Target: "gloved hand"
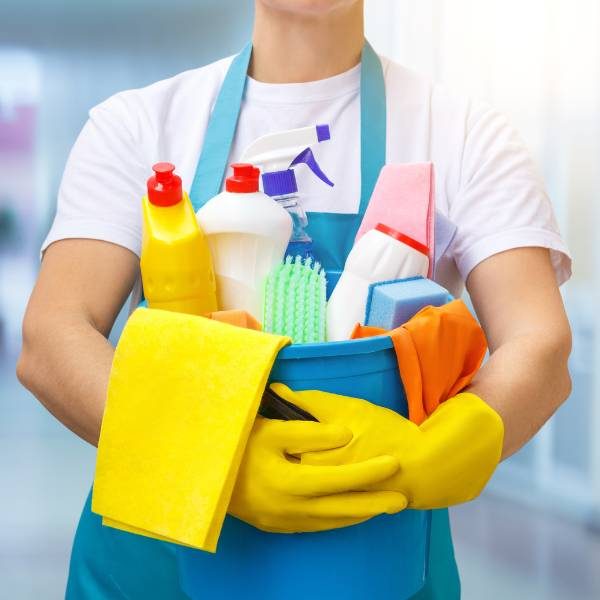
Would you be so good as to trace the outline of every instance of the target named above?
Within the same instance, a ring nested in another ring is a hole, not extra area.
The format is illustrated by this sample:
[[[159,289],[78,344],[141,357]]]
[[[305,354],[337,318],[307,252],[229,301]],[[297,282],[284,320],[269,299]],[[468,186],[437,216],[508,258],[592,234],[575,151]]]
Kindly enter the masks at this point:
[[[401,468],[388,480],[374,484],[373,489],[398,491],[406,495],[409,508],[428,509],[445,507],[471,500],[481,492],[500,460],[503,442],[504,426],[500,416],[480,398],[471,393],[461,393],[443,403],[419,427],[393,411],[363,400],[316,391],[294,392],[282,384],[272,384],[273,390],[284,398],[310,413],[322,423],[345,425],[355,434],[350,444],[335,449],[318,452],[302,453],[301,458],[302,465],[347,465],[383,454],[397,456]]]
[[[384,513],[392,514],[405,509],[406,500],[403,494],[392,491],[364,491],[369,487],[392,476],[398,470],[398,460],[391,456],[377,456],[351,465],[335,466],[313,466],[300,464],[292,455],[342,447],[352,439],[350,429],[336,425],[329,425],[308,421],[283,421],[266,419],[258,416],[248,442],[229,507],[230,514],[264,531],[287,533],[327,530],[355,524]]]

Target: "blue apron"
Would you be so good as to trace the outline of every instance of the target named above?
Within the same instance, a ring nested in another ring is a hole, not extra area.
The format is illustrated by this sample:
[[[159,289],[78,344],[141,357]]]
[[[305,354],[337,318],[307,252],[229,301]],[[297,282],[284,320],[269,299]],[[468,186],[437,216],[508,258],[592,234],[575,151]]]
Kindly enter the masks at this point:
[[[72,552],[66,598],[71,599],[125,598],[150,600],[187,598],[181,586],[177,546],[101,526],[101,517],[90,512],[90,500],[88,496],[77,530]],[[314,250],[328,272],[335,273],[342,270],[367,206],[378,175],[385,162],[386,134],[386,110],[385,85],[380,60],[367,42],[362,53],[361,80],[361,196],[358,214],[308,213],[308,231],[313,240]],[[196,210],[220,191],[227,167],[230,150],[236,130],[251,52],[250,44],[231,62],[209,122],[202,151],[190,192],[190,197]],[[426,585],[412,598],[419,600],[452,600],[460,597],[460,586],[453,550],[447,509],[432,511],[430,546]],[[212,598],[207,588],[207,600]]]

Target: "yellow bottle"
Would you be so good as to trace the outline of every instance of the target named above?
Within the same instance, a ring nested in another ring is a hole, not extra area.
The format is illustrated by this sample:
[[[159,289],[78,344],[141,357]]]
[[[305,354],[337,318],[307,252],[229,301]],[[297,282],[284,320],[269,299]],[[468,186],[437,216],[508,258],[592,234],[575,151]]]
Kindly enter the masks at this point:
[[[193,208],[187,194],[183,191],[180,177],[174,174],[174,165],[167,163],[158,163],[153,166],[155,175],[149,178],[147,184],[149,194],[142,199],[143,225],[142,248],[140,265],[144,292],[149,307],[198,315],[217,311],[216,283],[210,251],[205,235],[198,225]]]

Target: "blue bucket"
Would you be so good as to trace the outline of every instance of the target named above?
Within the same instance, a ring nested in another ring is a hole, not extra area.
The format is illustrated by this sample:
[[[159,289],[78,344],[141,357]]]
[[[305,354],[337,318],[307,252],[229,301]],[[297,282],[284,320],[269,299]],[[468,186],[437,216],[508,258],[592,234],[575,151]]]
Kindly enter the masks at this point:
[[[236,598],[271,600],[305,600],[309,598],[400,600],[412,597],[425,584],[431,516],[429,511],[406,510],[396,515],[383,515],[354,526],[324,532],[295,534],[273,534],[260,531],[233,517],[227,516],[219,541],[217,553],[213,554],[178,546],[178,560],[182,587],[192,600],[229,600]],[[386,336],[325,344],[294,345],[281,350],[271,373],[271,380],[285,383],[295,390],[314,389],[363,398],[407,416],[407,404],[391,339]]]

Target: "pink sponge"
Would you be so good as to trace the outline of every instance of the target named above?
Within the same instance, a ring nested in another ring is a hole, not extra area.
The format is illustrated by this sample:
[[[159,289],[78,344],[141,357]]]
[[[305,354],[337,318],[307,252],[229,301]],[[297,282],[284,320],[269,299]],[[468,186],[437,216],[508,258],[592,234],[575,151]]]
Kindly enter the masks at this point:
[[[434,266],[434,217],[435,211],[434,188],[434,171],[432,163],[387,164],[382,168],[366,212],[356,237],[355,242],[365,233],[375,227],[378,223],[382,223],[399,231],[425,245],[429,248],[430,268],[430,277]]]

